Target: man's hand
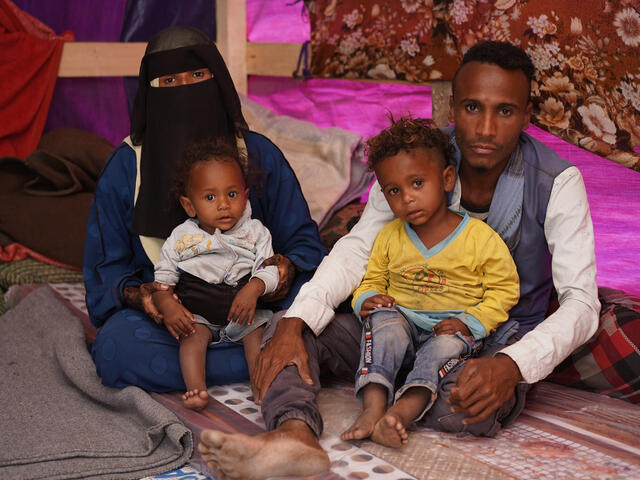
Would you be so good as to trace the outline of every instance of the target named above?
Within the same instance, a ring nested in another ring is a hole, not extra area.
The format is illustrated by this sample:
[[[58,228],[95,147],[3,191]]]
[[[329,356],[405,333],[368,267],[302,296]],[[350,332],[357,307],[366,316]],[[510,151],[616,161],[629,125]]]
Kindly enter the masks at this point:
[[[275,377],[287,366],[296,365],[301,378],[309,385],[313,385],[308,363],[308,355],[302,337],[302,331],[305,323],[299,318],[286,318],[281,319],[276,327],[273,337],[260,353],[257,358],[255,376],[255,389],[258,395],[254,400],[257,404],[261,403]]]
[[[130,286],[124,288],[122,302],[127,306],[144,312],[159,325],[163,324],[163,316],[156,307],[153,300],[152,295],[156,292],[169,290],[169,286],[159,282],[144,283],[138,287]]]
[[[458,378],[456,386],[452,388],[448,402],[452,405],[450,410],[454,413],[466,413],[470,417],[463,420],[462,424],[474,424],[485,420],[514,394],[516,385],[523,379],[517,364],[509,356],[499,354],[494,357],[472,359],[467,362]]]
[[[236,295],[230,308],[227,320],[229,322],[236,322],[240,324],[246,324],[250,325],[253,321],[258,297],[264,292],[265,288],[264,282],[258,278],[252,278]]]
[[[387,307],[391,307],[395,305],[395,299],[390,296],[381,294],[377,294],[369,298],[363,302],[361,309],[359,313],[360,317],[364,318],[368,317],[373,310],[377,308]]]
[[[453,335],[458,332],[466,336],[471,336],[471,333],[469,329],[459,318],[455,317],[451,317],[443,320],[438,323],[434,326],[433,331],[436,335],[442,335],[446,334]]]
[[[295,277],[295,267],[291,261],[285,255],[277,254],[265,260],[262,264],[263,267],[274,265],[277,266],[279,275],[279,281],[276,290],[262,297],[264,302],[273,302],[281,300],[288,294],[292,283]]]

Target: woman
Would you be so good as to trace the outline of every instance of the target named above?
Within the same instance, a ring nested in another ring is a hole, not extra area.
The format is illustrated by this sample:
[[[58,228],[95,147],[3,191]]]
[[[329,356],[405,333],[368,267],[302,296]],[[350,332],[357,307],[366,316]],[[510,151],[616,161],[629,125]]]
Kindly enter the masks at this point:
[[[168,200],[174,163],[189,142],[204,137],[225,137],[247,151],[251,164],[260,172],[258,188],[253,187],[249,198],[254,217],[262,221],[272,233],[275,256],[265,262],[278,266],[280,277],[278,289],[267,300],[274,301],[274,310],[288,307],[298,290],[326,253],[294,173],[278,148],[265,137],[249,131],[241,111],[240,102],[227,69],[216,47],[205,34],[191,27],[173,27],[158,33],[148,44],[140,69],[139,86],[132,115],[131,134],[111,155],[99,180],[88,224],[84,256],[84,274],[87,306],[92,323],[100,329],[91,351],[98,373],[105,385],[116,387],[135,385],[150,391],[171,391],[185,388],[178,361],[179,344],[166,329],[151,299],[151,293],[162,286],[153,282],[153,264],[157,261],[161,245],[174,227],[186,218],[181,206]],[[207,354],[208,385],[230,383],[247,379],[248,372],[241,345],[222,344],[209,347]]]

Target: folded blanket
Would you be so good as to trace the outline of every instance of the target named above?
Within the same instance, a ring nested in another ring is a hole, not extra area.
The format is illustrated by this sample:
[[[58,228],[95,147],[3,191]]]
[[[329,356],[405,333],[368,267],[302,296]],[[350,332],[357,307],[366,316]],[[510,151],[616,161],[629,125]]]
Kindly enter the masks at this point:
[[[339,208],[361,197],[368,189],[374,179],[373,173],[368,170],[363,151],[363,141],[360,135],[338,127],[320,128],[313,123],[278,114],[271,110],[245,97],[241,97],[243,114],[251,129],[268,137],[283,153],[295,172],[310,209],[311,215],[321,229]]]
[[[94,365],[86,347],[81,322],[67,310],[49,287],[43,287],[33,292],[7,313],[0,318],[3,334],[0,338],[0,422],[0,478],[61,479],[77,478],[96,479],[126,479],[139,478],[172,470],[185,463],[193,453],[192,433],[167,409],[159,404],[140,388],[130,387],[120,390],[103,386],[96,374]]]

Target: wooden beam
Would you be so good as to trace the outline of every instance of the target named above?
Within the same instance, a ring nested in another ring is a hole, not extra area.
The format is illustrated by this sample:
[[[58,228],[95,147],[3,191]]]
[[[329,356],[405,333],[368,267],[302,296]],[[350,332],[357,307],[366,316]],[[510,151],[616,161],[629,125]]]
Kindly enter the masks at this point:
[[[146,47],[146,43],[123,43],[67,42],[64,46],[58,77],[65,77],[138,76],[139,66]],[[241,66],[237,65],[240,53],[227,53],[229,59],[225,58],[237,89],[240,93],[247,94],[247,75],[257,75],[291,77],[295,69],[302,44],[298,43],[244,43],[246,60]],[[432,87],[433,119],[437,126],[444,126],[448,124],[450,81],[434,81],[424,84]],[[380,82],[372,79],[360,79],[357,81]],[[387,83],[409,83],[400,81],[388,81]],[[229,64],[236,65],[232,68]]]
[[[247,42],[246,19],[246,0],[216,0],[216,43],[219,50],[224,59],[232,78],[238,92],[246,95],[248,90],[247,83]]]
[[[296,67],[298,58],[302,44],[300,43],[247,43],[247,74],[252,75],[274,76],[291,77]]]
[[[141,61],[147,43],[89,42],[66,42],[64,46],[58,73],[58,77],[103,77],[138,76]]]

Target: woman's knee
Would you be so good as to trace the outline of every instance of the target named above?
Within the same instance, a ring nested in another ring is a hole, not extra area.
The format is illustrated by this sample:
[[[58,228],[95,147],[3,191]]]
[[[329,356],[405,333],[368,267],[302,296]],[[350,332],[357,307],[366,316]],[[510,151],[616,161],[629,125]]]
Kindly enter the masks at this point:
[[[172,362],[177,360],[178,344],[164,328],[157,325],[143,313],[132,309],[126,309],[118,312],[108,319],[98,332],[92,347],[92,356],[98,373],[104,385],[121,388],[130,385],[135,385],[145,387],[147,377],[164,375]]]

